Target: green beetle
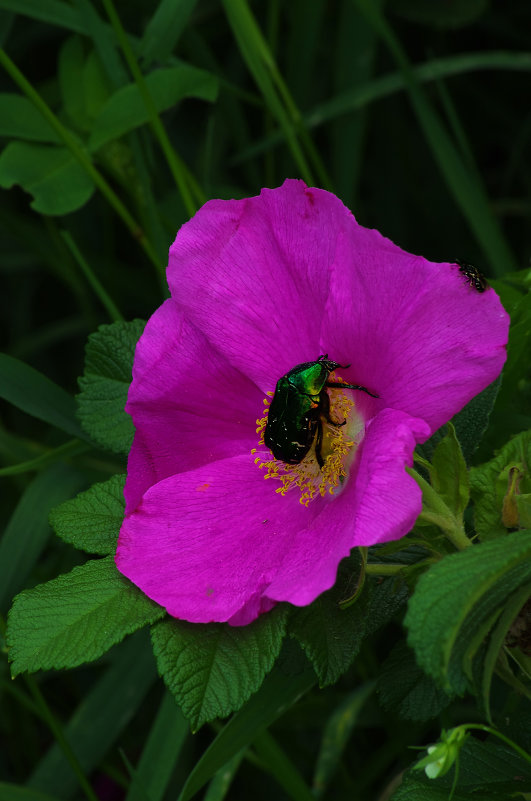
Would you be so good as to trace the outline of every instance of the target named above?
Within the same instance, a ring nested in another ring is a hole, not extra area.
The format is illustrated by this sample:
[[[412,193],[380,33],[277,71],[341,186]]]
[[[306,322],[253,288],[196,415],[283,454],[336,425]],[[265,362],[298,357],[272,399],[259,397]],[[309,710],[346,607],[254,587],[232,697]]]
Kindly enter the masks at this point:
[[[379,397],[362,386],[328,381],[329,373],[338,368],[345,369],[351,365],[342,365],[328,359],[328,354],[323,354],[315,361],[298,364],[278,380],[269,410],[264,435],[264,443],[271,451],[275,458],[288,464],[297,464],[301,462],[310,449],[316,437],[315,455],[320,468],[325,464],[321,453],[323,436],[322,418],[333,425],[338,426],[344,425],[346,421],[338,423],[330,418],[330,399],[326,388],[339,388],[360,390],[375,398]]]

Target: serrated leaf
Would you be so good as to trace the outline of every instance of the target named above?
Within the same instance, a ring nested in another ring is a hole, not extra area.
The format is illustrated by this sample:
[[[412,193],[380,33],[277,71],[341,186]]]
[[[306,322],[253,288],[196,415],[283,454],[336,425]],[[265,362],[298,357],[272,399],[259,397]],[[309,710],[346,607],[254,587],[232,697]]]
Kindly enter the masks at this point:
[[[405,643],[401,641],[393,649],[384,662],[377,679],[377,691],[384,709],[395,712],[402,718],[419,721],[429,720],[437,715],[450,703],[451,699],[446,693],[434,684],[433,680],[420,669],[415,660],[413,651],[407,647]]]
[[[174,67],[156,69],[145,77],[145,81],[158,112],[170,109],[187,96],[210,101],[216,100],[218,85],[217,79],[211,73],[186,64],[181,64]],[[97,150],[105,144],[150,121],[149,112],[136,84],[130,84],[117,90],[103,106],[94,123],[88,147],[93,151]]]
[[[430,475],[433,488],[458,520],[462,519],[462,515],[468,504],[469,496],[469,480],[466,465],[455,430],[452,424],[448,424],[447,433],[435,448],[432,458],[432,468]]]
[[[8,618],[7,641],[13,677],[24,671],[33,672],[40,669],[73,667],[97,658],[127,635],[163,616],[165,612],[120,574],[114,565],[113,556],[88,562],[59,577],[16,596]]]
[[[100,326],[97,331],[89,337],[86,350],[84,375],[79,379],[80,393],[77,397],[78,405],[78,416],[84,430],[101,446],[118,453],[127,454],[130,449],[134,432],[132,420],[125,412],[125,405],[132,374],[132,366],[136,345],[145,325],[145,321],[135,320],[131,322],[120,322]]]
[[[507,529],[518,527],[527,528],[524,521],[526,517],[524,507],[524,517],[522,521],[518,500],[531,492],[531,430],[519,434],[509,441],[491,461],[470,470],[470,479],[472,491],[472,497],[475,502],[474,517],[476,530],[481,537],[486,540],[506,535]]]
[[[499,377],[477,395],[457,414],[451,419],[466,462],[469,463],[474,453],[479,445],[488,426],[491,413],[500,390],[501,378]],[[446,434],[446,424],[436,431],[425,443],[418,445],[416,451],[430,462],[435,448]]]
[[[290,632],[296,638],[314,667],[321,687],[334,683],[350,666],[359,651],[365,630],[369,603],[369,593],[364,590],[352,606],[342,609],[339,603],[350,595],[359,577],[361,566],[359,552],[355,551],[352,556],[341,563],[336,584],[329,590],[323,593],[310,606],[294,609],[290,622]]]
[[[508,596],[531,581],[531,538],[529,530],[514,533],[491,542],[482,543],[446,557],[423,574],[410,601],[405,623],[409,630],[408,641],[415,651],[418,664],[445,689],[460,694],[468,687],[468,681],[463,662],[471,657],[470,644],[479,630],[502,608]]]
[[[270,725],[315,684],[316,680],[315,674],[297,645],[291,640],[287,640],[284,644],[279,660],[260,688],[222,729],[200,758],[188,776],[177,801],[187,801],[197,793],[215,773],[242,749],[250,745],[256,736]]]
[[[226,624],[191,624],[184,621],[174,620],[163,621],[152,629],[153,648],[160,673],[195,731],[205,723],[219,717],[223,717],[240,708],[253,692],[259,688],[267,672],[271,669],[280,650],[286,629],[287,607],[279,606],[245,627],[232,627]]]
[[[0,186],[6,189],[18,184],[35,198],[30,205],[36,211],[49,215],[63,215],[79,209],[88,201],[95,189],[93,181],[67,148],[22,142],[11,142],[0,154]]]
[[[0,93],[0,136],[5,137],[32,140],[42,142],[55,143],[59,141],[57,134],[31,101],[24,96],[13,93]]]
[[[447,785],[442,786],[436,783],[432,780],[417,773],[413,774],[408,773],[404,777],[401,784],[393,794],[390,801],[449,801],[450,795],[450,789]],[[503,801],[499,796],[495,797],[489,792],[480,792],[473,794],[472,798],[476,801]],[[470,790],[456,790],[451,797],[453,801],[471,801]]]
[[[491,414],[499,392],[502,380],[500,376],[480,393],[473,398],[452,420],[465,459],[468,464],[478,447],[488,427]]]
[[[105,555],[114,553],[121,524],[123,520],[125,504],[123,494],[126,475],[117,475],[103,483],[95,484],[88,490],[65,502],[51,511],[49,520],[56,533],[65,541],[77,548],[91,553]]]

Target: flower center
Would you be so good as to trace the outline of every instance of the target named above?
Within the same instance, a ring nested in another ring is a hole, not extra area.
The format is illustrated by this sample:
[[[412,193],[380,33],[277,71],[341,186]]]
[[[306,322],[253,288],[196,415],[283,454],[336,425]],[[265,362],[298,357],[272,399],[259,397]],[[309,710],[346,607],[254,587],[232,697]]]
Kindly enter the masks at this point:
[[[266,407],[264,416],[256,421],[259,438],[258,448],[253,448],[251,452],[255,457],[255,464],[264,471],[264,479],[276,479],[280,484],[275,491],[283,496],[293,489],[298,488],[300,492],[300,503],[306,506],[317,497],[324,497],[327,493],[333,495],[344,483],[348,475],[348,470],[357,448],[364,434],[364,425],[361,416],[353,412],[355,405],[354,401],[342,388],[327,388],[330,401],[329,415],[320,415],[319,424],[322,428],[322,441],[320,445],[320,465],[316,455],[317,434],[303,459],[298,464],[289,464],[275,458],[269,449],[264,445],[264,434],[268,419],[269,406],[274,393],[269,391],[263,403]],[[328,381],[342,382],[341,377],[331,373]]]

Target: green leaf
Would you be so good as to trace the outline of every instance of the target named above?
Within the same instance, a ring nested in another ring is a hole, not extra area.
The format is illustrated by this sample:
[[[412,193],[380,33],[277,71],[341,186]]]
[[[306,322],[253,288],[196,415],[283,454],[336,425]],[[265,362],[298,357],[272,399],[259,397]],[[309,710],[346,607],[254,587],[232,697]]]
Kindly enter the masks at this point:
[[[171,694],[166,691],[145,745],[137,768],[134,774],[125,801],[161,801],[176,765],[185,742],[189,735],[189,726]]]
[[[21,589],[49,539],[50,531],[47,520],[51,507],[69,497],[83,485],[83,479],[79,474],[63,464],[55,464],[36,476],[23,493],[4,531],[0,545],[0,609],[3,609],[12,596]]]
[[[216,77],[203,70],[184,64],[174,67],[157,69],[148,75],[145,80],[158,112],[164,111],[173,107],[185,97],[194,97],[213,102],[217,97],[218,83]],[[88,147],[93,151],[98,150],[104,143],[118,138],[128,132],[148,122],[150,118],[148,111],[136,84],[130,84],[117,90],[103,106],[94,123]]]
[[[432,458],[432,470],[430,471],[431,483],[434,489],[450,510],[458,520],[462,519],[462,515],[468,504],[469,496],[469,482],[467,468],[455,430],[451,422],[448,426],[448,432],[435,448]]]
[[[131,322],[117,322],[111,325],[100,326],[97,331],[89,337],[86,349],[84,375],[78,380],[81,391],[77,397],[78,405],[78,415],[84,430],[101,446],[118,453],[127,454],[130,449],[134,433],[134,427],[131,419],[124,409],[131,380],[132,366],[136,345],[145,325],[145,321],[135,320]]]
[[[81,429],[76,419],[76,404],[74,398],[38,371],[21,361],[4,353],[0,353],[0,397],[27,413],[56,427],[72,436],[86,440],[89,439]]]
[[[59,0],[0,0],[0,9],[6,10],[54,25],[59,27],[63,27],[80,32],[84,32],[84,28],[76,10],[66,3]]]
[[[32,789],[26,788],[10,783],[0,782],[0,801],[59,801],[59,799]]]
[[[96,52],[93,51],[89,53],[84,65],[82,78],[85,96],[86,113],[91,123],[100,111],[110,94],[110,86],[101,62],[100,58]]]
[[[491,413],[497,398],[501,383],[501,377],[498,378],[472,399],[452,420],[465,459],[468,464],[479,445],[488,426]]]
[[[401,784],[391,797],[390,801],[449,801],[450,797],[450,788],[445,785],[441,785],[417,772],[413,774],[408,773],[404,776]],[[461,791],[458,790],[451,795],[452,801],[471,801],[472,797],[474,801],[504,801],[498,796],[493,796],[489,791],[475,793],[471,796],[469,789]]]
[[[506,535],[508,528],[528,528],[526,505],[531,489],[531,430],[516,436],[507,443],[492,460],[480,466],[470,469],[470,479],[473,499],[475,503],[474,511],[475,529],[482,539],[487,540]]]
[[[177,3],[173,0],[161,0],[156,10],[146,26],[140,47],[140,55],[145,65],[149,65],[154,60],[162,64],[174,50],[180,36],[185,27],[198,0],[181,0]]]
[[[362,684],[349,694],[333,712],[327,722],[323,732],[322,740],[316,764],[313,782],[313,789],[316,797],[321,797],[324,793],[338,769],[344,751],[354,728],[359,719],[361,709],[374,690],[374,682],[370,681]]]
[[[63,727],[64,733],[79,761],[84,772],[88,775],[99,765],[113,743],[135,715],[147,692],[156,681],[156,670],[146,631],[136,634],[120,645],[110,656],[111,664],[93,686],[87,690],[82,702],[73,712],[68,722]],[[59,745],[55,743],[42,759],[27,782],[28,787],[55,794],[62,800],[79,796],[78,780]]]
[[[400,641],[393,649],[385,661],[378,676],[377,688],[383,708],[397,713],[401,718],[420,721],[428,720],[435,717],[450,703],[451,699],[446,693],[434,684],[433,680],[420,669],[415,660],[413,652],[404,642]]]
[[[458,28],[472,23],[486,11],[489,5],[489,0],[459,0],[459,2],[448,2],[448,0],[431,0],[427,3],[423,0],[389,0],[388,7],[390,11],[399,15],[410,21],[424,24],[438,28]]]
[[[7,189],[17,184],[34,197],[30,205],[36,211],[49,215],[63,215],[79,209],[89,200],[95,189],[92,179],[67,148],[33,144],[22,142],[12,142],[5,148],[0,156],[0,186]]]
[[[62,98],[64,111],[73,127],[78,130],[88,130],[89,122],[86,112],[84,100],[84,86],[82,82],[85,59],[83,40],[81,36],[75,35],[65,40],[59,52],[58,65],[58,77]]]
[[[96,659],[129,634],[163,616],[164,610],[149,599],[117,571],[112,556],[103,559],[90,561],[55,579],[19,594],[15,599],[8,618],[7,641],[13,676],[25,671],[33,672],[40,669],[71,667]]]
[[[126,475],[117,475],[103,483],[98,483],[76,497],[65,502],[53,510],[50,515],[50,524],[58,535],[65,541],[77,548],[95,554],[107,555],[115,552],[119,531],[123,520],[125,504],[123,493]]]
[[[278,663],[259,689],[223,728],[192,769],[177,801],[187,801],[205,785],[214,774],[243,748],[249,745],[258,734],[270,725],[315,684],[315,675],[309,664],[295,644],[288,641],[285,645]]]
[[[414,648],[418,664],[445,689],[460,694],[466,690],[469,684],[464,662],[470,662],[474,649],[478,649],[482,640],[503,608],[505,600],[519,588],[531,582],[531,539],[529,531],[522,531],[488,542],[467,548],[463,551],[447,556],[421,576],[410,602],[405,622],[409,630],[408,643]]]
[[[531,766],[511,748],[492,737],[484,742],[472,736],[465,741],[459,755],[459,768],[456,794],[452,798],[461,801],[481,799],[481,801],[505,801],[516,793],[525,792],[530,785],[531,779]],[[453,770],[441,778],[429,780],[423,772],[411,769],[406,773],[402,784],[392,797],[392,801],[424,801],[432,798],[438,801],[448,801],[454,778]]]
[[[250,695],[258,690],[267,672],[271,669],[278,654],[285,634],[287,613],[287,606],[279,606],[246,626],[234,627],[224,624],[191,624],[184,621],[170,620],[159,623],[152,631],[153,648],[160,673],[196,732],[206,721],[226,716],[243,705]]]
[[[309,606],[294,609],[290,622],[290,632],[297,639],[316,671],[321,687],[334,683],[351,665],[360,648],[365,631],[369,602],[369,592],[364,590],[354,604],[342,609],[339,604],[353,593],[359,578],[361,567],[361,559],[357,549],[350,558],[342,561],[338,573],[338,579],[333,587],[322,594]]]
[[[0,93],[0,136],[12,138],[17,138],[52,143],[57,143],[59,139],[57,134],[30,100],[24,96],[13,93]]]

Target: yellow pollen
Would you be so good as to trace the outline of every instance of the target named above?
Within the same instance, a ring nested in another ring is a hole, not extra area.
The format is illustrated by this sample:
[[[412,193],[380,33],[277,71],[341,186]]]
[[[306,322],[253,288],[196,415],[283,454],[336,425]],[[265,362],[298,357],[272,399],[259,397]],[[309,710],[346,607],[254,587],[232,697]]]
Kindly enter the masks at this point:
[[[329,388],[328,392],[330,399],[330,418],[338,423],[347,422],[346,426],[335,426],[322,417],[323,435],[321,454],[325,464],[320,469],[315,452],[315,441],[302,461],[296,465],[288,464],[274,458],[264,442],[264,434],[267,423],[268,408],[264,409],[264,416],[256,421],[257,427],[256,431],[260,436],[257,448],[253,448],[251,452],[255,456],[254,463],[265,472],[264,479],[276,479],[281,484],[274,490],[284,497],[290,490],[298,488],[300,492],[300,503],[306,506],[315,498],[334,494],[347,477],[348,467],[353,450],[359,444],[364,426],[358,425],[354,433],[350,424],[354,401],[338,388]],[[264,403],[268,406],[274,393],[268,392]],[[342,381],[340,377],[330,373],[329,381]]]

